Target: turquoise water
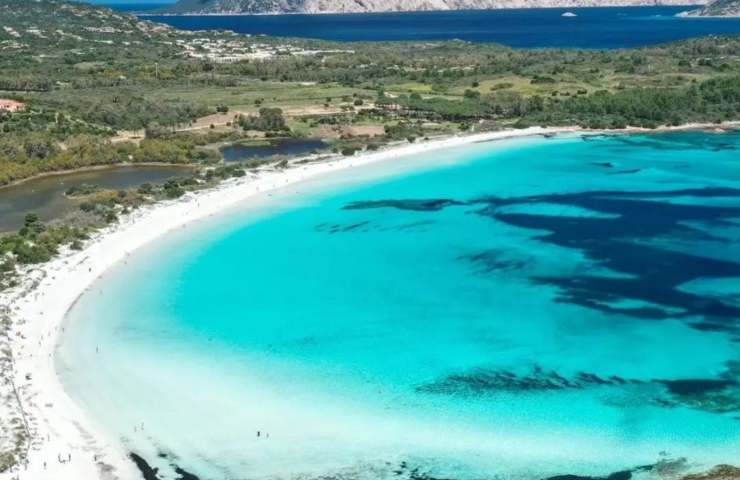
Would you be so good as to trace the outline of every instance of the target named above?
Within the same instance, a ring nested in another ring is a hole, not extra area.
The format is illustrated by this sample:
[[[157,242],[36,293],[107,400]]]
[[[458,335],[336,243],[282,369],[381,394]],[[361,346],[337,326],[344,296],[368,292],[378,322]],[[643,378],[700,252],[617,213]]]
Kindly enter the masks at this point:
[[[168,236],[137,253],[98,282],[75,306],[57,360],[65,385],[103,427],[122,438],[127,447],[161,469],[162,478],[177,478],[175,466],[202,478],[312,478],[330,474],[344,478],[540,478],[562,474],[601,476],[683,456],[694,470],[740,458],[740,174],[740,134],[682,133],[654,135],[541,138],[472,145],[352,171],[353,182],[336,176],[276,192],[268,206],[249,205]]]

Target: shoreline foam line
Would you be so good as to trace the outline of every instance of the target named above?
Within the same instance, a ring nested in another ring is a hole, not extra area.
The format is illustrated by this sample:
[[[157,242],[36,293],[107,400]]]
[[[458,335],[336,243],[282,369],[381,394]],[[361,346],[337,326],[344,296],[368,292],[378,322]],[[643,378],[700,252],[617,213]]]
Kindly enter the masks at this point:
[[[392,147],[376,152],[312,163],[298,164],[281,171],[261,171],[255,176],[227,181],[212,189],[186,195],[178,200],[161,202],[140,209],[122,218],[120,222],[97,232],[81,252],[65,252],[43,266],[23,268],[21,285],[0,294],[0,313],[5,310],[13,322],[6,324],[7,346],[14,358],[10,384],[18,388],[21,410],[13,412],[14,406],[7,403],[0,407],[1,418],[24,415],[28,417],[32,434],[27,461],[0,474],[0,479],[43,480],[141,479],[141,474],[130,459],[129,453],[117,439],[103,434],[101,429],[65,391],[56,371],[54,355],[60,335],[64,330],[67,313],[81,295],[103,274],[135,250],[174,230],[195,221],[220,214],[251,198],[327,174],[423,153],[478,143],[544,135],[608,133],[583,130],[576,127],[543,128],[533,127],[520,130],[509,130],[451,137]],[[682,128],[697,128],[701,125],[690,125]],[[643,132],[636,129],[621,132]]]

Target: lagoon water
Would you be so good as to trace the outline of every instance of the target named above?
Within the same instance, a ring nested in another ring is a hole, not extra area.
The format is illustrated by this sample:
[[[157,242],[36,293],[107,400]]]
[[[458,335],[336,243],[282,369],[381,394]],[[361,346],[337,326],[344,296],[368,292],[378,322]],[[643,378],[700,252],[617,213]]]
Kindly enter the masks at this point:
[[[606,49],[639,47],[707,35],[735,35],[740,33],[740,18],[680,18],[675,15],[692,7],[659,7],[646,7],[515,9],[480,11],[448,11],[358,14],[227,16],[174,16],[152,15],[143,18],[169,24],[181,29],[192,30],[226,29],[241,33],[289,37],[299,37],[341,41],[449,40],[456,39],[477,42],[492,42],[519,48],[573,48]],[[577,17],[562,17],[566,11],[576,13]]]
[[[740,134],[683,133],[652,135],[538,138],[479,144],[352,170],[352,181],[342,174],[275,192],[270,198],[183,229],[138,252],[97,282],[74,306],[56,359],[66,387],[99,424],[170,479],[189,471],[200,479],[319,478],[540,478],[559,474],[602,475],[686,456],[692,469],[740,459],[740,353]]]
[[[253,159],[262,159],[280,156],[290,157],[294,157],[306,155],[317,152],[327,148],[328,144],[319,138],[285,138],[281,139],[273,139],[255,144],[243,143],[236,143],[225,147],[220,150],[225,162],[235,162]]]
[[[106,168],[68,173],[41,177],[10,186],[0,187],[0,232],[14,231],[23,226],[25,217],[29,213],[35,213],[45,222],[59,218],[77,209],[79,203],[65,196],[65,192],[71,188],[86,185],[96,185],[105,189],[121,189],[135,187],[144,183],[154,183],[163,182],[170,178],[184,176],[192,170],[188,166],[148,166],[136,165],[119,167],[113,166]]]

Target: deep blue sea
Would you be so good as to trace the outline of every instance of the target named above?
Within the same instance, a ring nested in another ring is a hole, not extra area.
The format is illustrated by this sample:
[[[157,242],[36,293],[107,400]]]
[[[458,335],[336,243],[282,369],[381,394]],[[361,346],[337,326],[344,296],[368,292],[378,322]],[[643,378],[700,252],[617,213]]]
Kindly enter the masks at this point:
[[[702,469],[740,459],[740,133],[685,132],[672,134],[536,138],[477,144],[361,167],[277,191],[220,216],[174,232],[137,252],[94,284],[73,308],[56,360],[68,391],[109,431],[171,479],[174,464],[204,479],[422,478],[527,480],[567,474],[604,476],[629,469],[636,480],[651,474],[641,466],[677,460],[678,468]]]
[[[674,15],[691,7],[624,7],[620,8],[537,9],[502,10],[319,15],[243,16],[152,16],[146,18],[189,30],[227,29],[242,33],[346,41],[425,40],[459,39],[478,42],[495,42],[514,47],[531,48],[553,47],[603,49],[638,47],[711,34],[740,34],[740,19],[679,18]],[[561,16],[566,11],[572,11],[579,16],[571,18]]]

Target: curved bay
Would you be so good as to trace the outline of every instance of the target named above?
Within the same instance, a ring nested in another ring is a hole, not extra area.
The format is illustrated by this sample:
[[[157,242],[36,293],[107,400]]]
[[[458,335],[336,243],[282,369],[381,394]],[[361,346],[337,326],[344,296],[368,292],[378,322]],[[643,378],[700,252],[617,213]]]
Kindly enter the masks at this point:
[[[202,478],[285,478],[336,475],[351,478],[478,478],[482,475],[533,478],[566,474],[600,476],[682,456],[697,467],[732,461],[740,455],[739,287],[740,168],[735,153],[740,135],[689,132],[642,136],[573,137],[484,144],[435,153],[424,160],[440,166],[413,170],[386,177],[356,173],[358,180],[277,193],[270,212],[234,212],[167,237],[138,253],[95,285],[71,311],[73,324],[59,352],[59,367],[69,391],[132,450],[165,473],[175,465]]]

